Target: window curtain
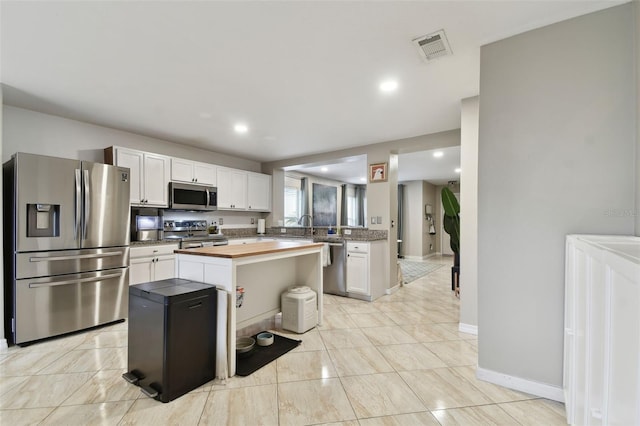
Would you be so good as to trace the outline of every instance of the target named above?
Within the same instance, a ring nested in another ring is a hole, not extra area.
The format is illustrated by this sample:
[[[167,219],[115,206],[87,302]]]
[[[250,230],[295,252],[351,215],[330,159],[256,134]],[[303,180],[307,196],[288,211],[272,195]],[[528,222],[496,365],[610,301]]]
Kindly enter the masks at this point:
[[[361,226],[365,227],[367,226],[366,217],[365,205],[366,187],[362,185],[355,185],[355,194],[357,205],[357,226]]]
[[[309,214],[309,189],[308,178],[301,178],[301,185],[300,190],[301,194],[300,219],[300,225],[305,226],[304,218],[308,220],[308,225],[306,226],[311,226],[311,222],[310,218],[304,216]]]
[[[344,227],[349,225],[348,224],[348,204],[347,189],[347,185],[342,183],[341,188],[342,191],[341,196],[341,211],[340,226]]]
[[[403,224],[403,220],[404,212],[403,214],[404,194],[404,185],[399,184],[397,193],[398,205],[397,230],[397,241],[398,239],[397,247],[397,251],[398,257],[402,257],[402,248]]]

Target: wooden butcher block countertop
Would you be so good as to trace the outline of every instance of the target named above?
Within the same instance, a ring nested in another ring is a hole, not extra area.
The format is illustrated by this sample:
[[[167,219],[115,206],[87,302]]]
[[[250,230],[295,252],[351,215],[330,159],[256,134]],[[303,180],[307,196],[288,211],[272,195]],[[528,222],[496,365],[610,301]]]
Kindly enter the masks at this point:
[[[275,253],[287,251],[292,251],[320,247],[324,244],[320,243],[298,242],[282,241],[266,241],[246,244],[207,247],[175,250],[174,252],[178,254],[184,254],[205,256],[227,258],[237,258]]]

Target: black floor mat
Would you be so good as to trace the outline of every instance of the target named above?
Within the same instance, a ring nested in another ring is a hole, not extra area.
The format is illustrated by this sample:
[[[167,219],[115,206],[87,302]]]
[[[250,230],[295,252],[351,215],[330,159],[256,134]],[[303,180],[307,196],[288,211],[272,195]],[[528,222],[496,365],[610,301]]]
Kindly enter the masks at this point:
[[[295,340],[274,334],[274,343],[269,346],[259,346],[256,344],[250,354],[236,357],[236,375],[241,376],[247,376],[281,356],[290,351],[302,343],[302,340]],[[251,337],[257,340],[257,334]]]

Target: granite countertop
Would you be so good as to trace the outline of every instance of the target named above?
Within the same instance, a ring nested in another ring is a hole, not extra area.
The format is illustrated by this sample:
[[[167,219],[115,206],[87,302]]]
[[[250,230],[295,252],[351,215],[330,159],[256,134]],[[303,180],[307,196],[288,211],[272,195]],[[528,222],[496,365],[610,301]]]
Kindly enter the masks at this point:
[[[174,239],[164,239],[166,240],[146,241],[131,241],[130,243],[130,247],[140,247],[158,245],[179,244],[179,242]]]
[[[175,253],[180,254],[197,255],[202,256],[228,258],[236,258],[253,256],[276,253],[287,251],[293,251],[321,247],[321,243],[316,243],[284,241],[265,241],[252,244],[242,245],[234,245],[207,247],[175,250]]]
[[[315,242],[330,242],[353,241],[365,242],[378,241],[382,241],[386,240],[386,235],[343,235],[331,236],[325,235],[315,235],[312,240]],[[244,239],[258,239],[295,240],[309,240],[311,237],[307,235],[271,234],[255,234],[251,235],[226,236],[229,240]],[[178,244],[178,242],[173,239],[163,239],[165,240],[149,241],[131,241],[130,247],[139,247],[169,244]]]

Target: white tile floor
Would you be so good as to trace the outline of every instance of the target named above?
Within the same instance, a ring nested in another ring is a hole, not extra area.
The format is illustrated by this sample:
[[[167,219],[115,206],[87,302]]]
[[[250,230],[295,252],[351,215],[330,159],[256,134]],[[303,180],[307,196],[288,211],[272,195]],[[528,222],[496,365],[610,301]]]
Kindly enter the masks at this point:
[[[565,425],[564,405],[476,380],[477,341],[475,336],[458,332],[459,301],[450,291],[450,257],[430,260],[448,265],[372,303],[332,296],[325,296],[325,321],[323,326],[301,335],[273,330],[303,340],[302,345],[246,378],[234,377],[225,385],[207,384],[172,402],[164,404],[148,398],[120,377],[127,367],[127,322],[86,333],[53,340],[23,348],[13,347],[0,354],[0,425],[46,424],[51,425],[302,425],[331,423],[345,425],[480,425],[493,424],[516,425]]]

